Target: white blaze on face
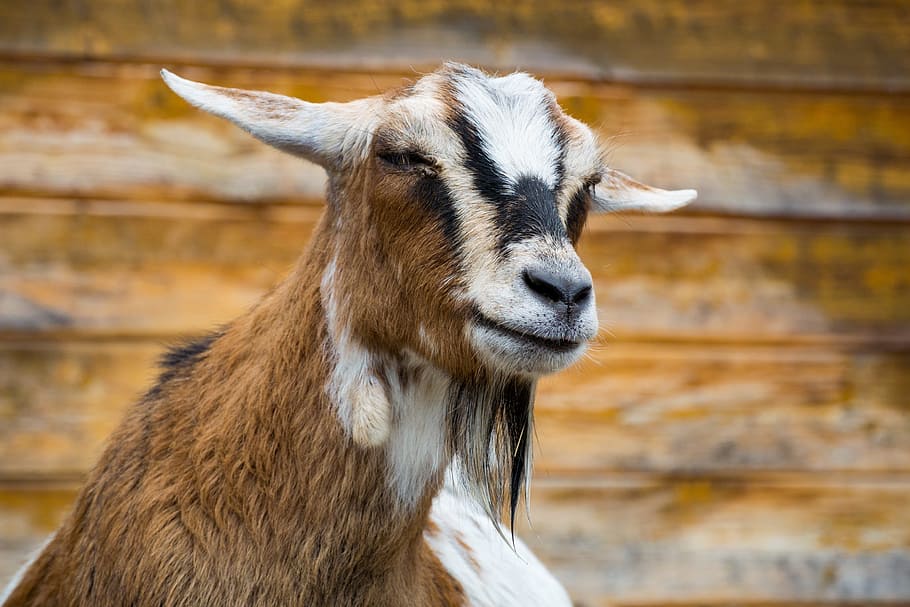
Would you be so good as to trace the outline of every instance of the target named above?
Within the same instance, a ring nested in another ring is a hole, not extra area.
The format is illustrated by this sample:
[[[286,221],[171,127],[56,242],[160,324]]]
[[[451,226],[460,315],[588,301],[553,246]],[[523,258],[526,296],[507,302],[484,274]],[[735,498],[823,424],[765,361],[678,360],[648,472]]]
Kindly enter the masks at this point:
[[[456,80],[457,97],[467,119],[476,126],[481,134],[483,148],[495,168],[512,184],[522,177],[536,177],[552,189],[558,186],[557,168],[561,162],[562,151],[559,144],[557,129],[550,112],[554,97],[541,83],[526,74],[518,73],[499,78],[489,78],[478,72],[471,71]]]

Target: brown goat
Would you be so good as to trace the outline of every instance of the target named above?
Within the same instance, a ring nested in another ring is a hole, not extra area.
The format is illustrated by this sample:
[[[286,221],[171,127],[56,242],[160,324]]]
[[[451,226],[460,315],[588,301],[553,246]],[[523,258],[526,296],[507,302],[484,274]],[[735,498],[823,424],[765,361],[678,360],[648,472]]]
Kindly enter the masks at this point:
[[[639,184],[606,166],[591,130],[564,114],[549,91],[525,73],[494,78],[466,66],[451,64],[392,94],[341,104],[311,104],[274,94],[211,87],[162,73],[169,86],[192,104],[232,121],[267,143],[320,164],[329,173],[328,208],[294,271],[250,311],[215,333],[167,353],[159,381],[131,410],[113,435],[64,524],[8,591],[5,606],[388,605],[570,605],[564,590],[521,543],[502,540],[498,519],[505,506],[513,513],[529,470],[534,388],[538,376],[562,369],[578,359],[598,329],[590,276],[573,250],[589,210],[669,211],[694,199],[694,191],[667,192]]]

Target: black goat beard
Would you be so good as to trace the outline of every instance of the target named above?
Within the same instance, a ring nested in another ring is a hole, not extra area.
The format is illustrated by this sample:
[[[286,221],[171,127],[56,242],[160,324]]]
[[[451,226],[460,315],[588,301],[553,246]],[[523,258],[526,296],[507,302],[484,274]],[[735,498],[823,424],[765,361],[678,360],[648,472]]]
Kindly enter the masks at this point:
[[[527,505],[527,488],[532,460],[533,402],[536,382],[531,379],[511,377],[458,381],[451,386],[447,414],[449,448],[455,459],[461,482],[468,493],[476,498],[501,533],[501,516],[508,504],[510,528],[514,540],[514,523],[520,497],[524,490]]]

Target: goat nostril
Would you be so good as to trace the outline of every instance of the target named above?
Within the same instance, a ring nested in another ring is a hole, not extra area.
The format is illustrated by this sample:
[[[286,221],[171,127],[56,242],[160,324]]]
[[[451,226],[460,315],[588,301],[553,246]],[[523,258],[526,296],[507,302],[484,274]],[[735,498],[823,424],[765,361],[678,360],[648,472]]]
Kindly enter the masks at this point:
[[[523,278],[527,286],[534,292],[555,303],[563,303],[567,305],[577,305],[582,303],[591,295],[591,285],[589,281],[571,278],[542,269],[534,268],[523,271]]]
[[[575,304],[580,304],[587,300],[590,296],[592,292],[592,287],[589,283],[581,288],[576,292],[572,298],[572,302]]]
[[[562,291],[556,283],[552,280],[553,276],[546,272],[532,269],[533,270],[526,270],[523,274],[524,281],[531,290],[554,302],[559,302],[563,300],[564,296]]]

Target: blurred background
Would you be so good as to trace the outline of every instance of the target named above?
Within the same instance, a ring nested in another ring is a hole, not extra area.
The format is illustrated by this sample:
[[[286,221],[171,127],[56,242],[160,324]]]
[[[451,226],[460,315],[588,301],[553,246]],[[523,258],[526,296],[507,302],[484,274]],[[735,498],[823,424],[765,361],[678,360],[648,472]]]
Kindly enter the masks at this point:
[[[530,529],[521,531],[582,605],[759,605],[910,604],[910,3],[902,0],[564,0],[493,4],[476,0],[273,0],[8,0],[0,2],[0,581],[4,581],[60,519],[121,413],[154,377],[154,359],[174,338],[204,332],[241,312],[290,267],[322,210],[321,170],[259,144],[236,128],[188,107],[157,79],[161,66],[205,82],[280,92],[313,101],[354,99],[390,89],[450,58],[497,70],[525,69],[545,79],[569,113],[595,126],[610,145],[612,164],[656,186],[699,189],[698,204],[670,216],[593,218],[580,251],[595,277],[603,335],[588,362],[543,384],[537,400],[539,444]]]

